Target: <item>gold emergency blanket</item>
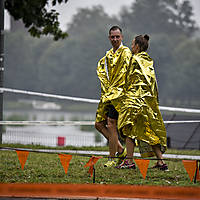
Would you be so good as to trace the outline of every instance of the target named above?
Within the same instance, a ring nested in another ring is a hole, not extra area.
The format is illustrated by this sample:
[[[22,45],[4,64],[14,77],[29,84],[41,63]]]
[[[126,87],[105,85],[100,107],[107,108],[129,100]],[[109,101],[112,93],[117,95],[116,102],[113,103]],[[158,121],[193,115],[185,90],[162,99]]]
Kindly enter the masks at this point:
[[[136,138],[140,146],[145,147],[141,153],[143,157],[148,156],[152,156],[153,154],[152,147],[149,151],[149,145],[161,144],[161,150],[163,153],[166,149],[166,131],[161,114],[159,109],[158,100],[158,96],[157,83],[153,66],[153,61],[150,57],[146,52],[142,52],[133,56],[131,59],[128,71],[126,77],[126,83],[124,89],[124,95],[121,99],[120,102],[116,108],[119,113],[118,124],[119,130],[123,132],[123,135],[133,138]]]
[[[112,102],[113,106],[118,100],[118,98],[122,96],[123,88],[123,87],[125,83],[125,77],[126,73],[132,54],[129,48],[125,46],[121,45],[117,51],[114,54],[113,49],[108,50],[106,54],[98,63],[97,70],[97,74],[101,84],[101,96],[96,115],[96,121],[99,122],[105,120],[105,116],[107,112],[107,105],[111,104]]]

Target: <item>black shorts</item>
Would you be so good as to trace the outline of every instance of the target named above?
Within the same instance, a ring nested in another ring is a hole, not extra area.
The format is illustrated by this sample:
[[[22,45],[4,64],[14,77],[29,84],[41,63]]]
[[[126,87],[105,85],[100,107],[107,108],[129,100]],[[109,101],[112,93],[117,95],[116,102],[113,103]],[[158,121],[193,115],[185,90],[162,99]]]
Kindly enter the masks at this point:
[[[118,119],[118,115],[119,115],[117,111],[113,105],[108,105],[108,111],[106,115],[108,115],[106,116],[112,119],[116,119],[117,120]]]

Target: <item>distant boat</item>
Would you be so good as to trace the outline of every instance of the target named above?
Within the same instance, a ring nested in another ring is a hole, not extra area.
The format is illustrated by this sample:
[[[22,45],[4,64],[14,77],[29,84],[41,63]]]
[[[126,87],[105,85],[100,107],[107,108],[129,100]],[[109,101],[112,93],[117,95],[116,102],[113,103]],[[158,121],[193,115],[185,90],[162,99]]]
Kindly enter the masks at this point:
[[[61,106],[53,102],[38,101],[34,101],[36,100],[32,101],[32,105],[34,109],[47,110],[60,110],[61,108]]]

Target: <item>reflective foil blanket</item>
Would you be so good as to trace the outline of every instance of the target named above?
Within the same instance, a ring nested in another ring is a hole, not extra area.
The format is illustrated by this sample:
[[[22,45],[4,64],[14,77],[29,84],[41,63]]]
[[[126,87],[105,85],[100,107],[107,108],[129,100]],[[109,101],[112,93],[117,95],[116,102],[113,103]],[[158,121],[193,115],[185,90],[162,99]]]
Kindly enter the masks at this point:
[[[159,109],[158,98],[158,94],[157,83],[154,69],[153,65],[153,61],[149,55],[145,52],[142,52],[132,56],[129,67],[126,74],[125,83],[123,92],[123,96],[118,100],[118,104],[115,107],[119,113],[118,124],[118,128],[121,134],[122,135],[137,139],[139,145],[145,147],[146,149],[145,151],[141,149],[142,156],[150,156],[152,153],[152,149],[148,149],[148,145],[153,145],[160,144],[162,153],[166,150],[166,131],[161,114]]]
[[[98,62],[97,70],[97,74],[101,84],[101,96],[96,115],[96,121],[101,121],[105,120],[105,115],[107,111],[106,109],[108,104],[118,104],[118,100],[123,94],[123,89],[125,82],[125,78],[126,74],[132,54],[129,48],[125,46],[121,45],[117,51],[114,54],[113,49],[111,49],[105,53],[107,54]]]

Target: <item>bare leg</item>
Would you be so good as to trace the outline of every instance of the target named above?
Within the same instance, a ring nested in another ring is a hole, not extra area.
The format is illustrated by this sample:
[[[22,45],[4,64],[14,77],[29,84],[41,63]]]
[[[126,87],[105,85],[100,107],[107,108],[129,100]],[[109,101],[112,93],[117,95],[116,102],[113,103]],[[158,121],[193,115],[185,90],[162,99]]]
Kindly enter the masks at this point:
[[[119,142],[118,140],[117,125],[117,121],[116,119],[112,119],[108,117],[108,123],[107,127],[109,131],[110,135],[109,133],[109,147],[110,157],[115,157],[115,155],[118,150],[118,146]]]
[[[157,158],[159,159],[157,163],[160,165],[164,164],[163,159],[162,161],[163,158],[162,153],[160,149],[160,146],[158,145],[153,145],[152,148],[153,149],[155,153]]]
[[[106,126],[106,119],[105,121],[97,122],[95,122],[95,127],[109,142],[109,132]]]
[[[106,125],[106,123],[107,125],[106,120],[101,122],[97,122],[95,123],[95,127],[108,141],[108,143],[110,143],[109,140],[112,134],[108,129]],[[123,147],[118,139],[118,136],[117,139],[117,144],[116,142],[117,146],[117,152],[121,153],[122,151],[123,153]],[[117,122],[114,122],[115,125],[111,125],[111,129],[113,129],[115,128],[113,127],[112,126],[114,126],[115,126],[116,132],[117,130],[116,126]]]
[[[127,155],[127,159],[129,163],[132,163],[133,161],[133,157],[134,149],[135,145],[133,140],[131,138],[127,137],[126,136],[126,141]]]

